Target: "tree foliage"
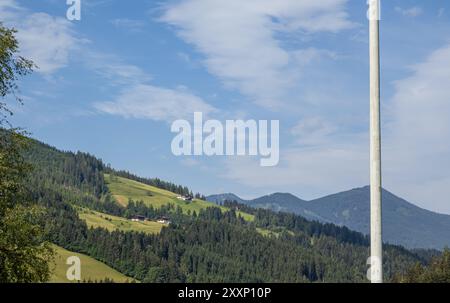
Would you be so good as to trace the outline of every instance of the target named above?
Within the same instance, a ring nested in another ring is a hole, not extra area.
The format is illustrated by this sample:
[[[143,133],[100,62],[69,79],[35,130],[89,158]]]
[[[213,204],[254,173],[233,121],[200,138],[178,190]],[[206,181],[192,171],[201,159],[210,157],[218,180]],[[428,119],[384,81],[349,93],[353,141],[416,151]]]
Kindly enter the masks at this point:
[[[17,82],[21,76],[29,74],[35,66],[33,62],[17,55],[19,48],[18,40],[15,38],[16,30],[4,27],[0,21],[0,96],[3,100],[0,101],[0,126],[8,123],[7,116],[13,114],[8,108],[4,98],[11,94],[17,101],[21,102],[21,98],[17,95],[18,91],[18,87]]]
[[[28,74],[33,66],[32,62],[16,55],[18,51],[18,43],[14,36],[15,30],[3,27],[0,22],[0,93],[1,99],[0,104],[0,282],[43,282],[49,280],[50,272],[49,262],[52,258],[52,249],[44,239],[44,232],[41,220],[44,214],[44,209],[28,202],[24,182],[30,168],[23,156],[23,152],[26,147],[26,140],[22,133],[15,129],[6,130],[1,127],[9,124],[7,116],[12,114],[3,100],[9,95],[13,95],[16,99],[20,101],[16,94],[18,88],[17,83],[19,77]]]
[[[417,263],[413,266],[403,275],[398,275],[394,278],[394,282],[407,283],[450,283],[450,249],[446,249],[440,256],[433,257],[429,265],[425,266],[419,263]]]

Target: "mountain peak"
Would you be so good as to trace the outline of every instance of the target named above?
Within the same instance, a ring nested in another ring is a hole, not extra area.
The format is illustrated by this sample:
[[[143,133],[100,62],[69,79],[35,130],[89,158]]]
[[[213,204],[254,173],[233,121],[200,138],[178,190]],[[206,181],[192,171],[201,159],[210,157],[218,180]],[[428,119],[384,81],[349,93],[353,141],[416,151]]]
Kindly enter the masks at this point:
[[[246,203],[246,200],[243,199],[236,195],[232,193],[222,193],[224,194],[219,194],[211,195],[207,196],[206,199],[207,201],[212,202],[218,204],[222,204],[226,201],[235,201],[239,203],[244,204]]]
[[[299,200],[304,202],[305,200],[302,199],[290,193],[287,193],[277,192],[266,196],[264,197],[279,199],[279,198],[286,199]]]
[[[274,193],[252,200],[244,200],[233,194],[219,195],[220,196],[228,195],[229,200],[235,200],[253,207],[269,209],[276,211],[296,213],[310,220],[316,220],[322,222],[346,226],[351,229],[367,234],[369,233],[370,211],[370,186],[363,186],[309,201],[303,200],[290,193]],[[450,244],[450,215],[438,214],[421,208],[395,195],[384,188],[382,192],[383,232],[384,241],[396,244],[400,244],[410,248],[434,248],[441,249]],[[229,197],[237,197],[233,199]]]

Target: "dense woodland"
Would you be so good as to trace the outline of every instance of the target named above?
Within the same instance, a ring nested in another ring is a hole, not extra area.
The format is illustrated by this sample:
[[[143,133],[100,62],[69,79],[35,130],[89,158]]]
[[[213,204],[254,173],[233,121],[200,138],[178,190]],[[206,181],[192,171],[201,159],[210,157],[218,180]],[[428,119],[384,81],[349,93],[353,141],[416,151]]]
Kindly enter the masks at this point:
[[[139,201],[131,201],[126,208],[117,205],[108,192],[102,173],[117,173],[93,156],[81,153],[60,152],[53,148],[32,140],[26,158],[34,167],[33,174],[29,177],[28,188],[34,201],[47,208],[49,218],[45,224],[48,240],[67,249],[88,254],[129,276],[145,282],[362,282],[366,281],[368,242],[366,236],[335,225],[308,221],[300,216],[252,208],[232,202],[226,202],[225,206],[231,210],[223,213],[219,208],[211,208],[190,216],[182,214],[181,210],[169,205],[161,209],[148,207]],[[79,218],[76,209],[81,206],[111,214],[129,218],[137,214],[152,218],[168,214],[174,222],[158,235],[116,231],[112,232],[99,228],[91,229]],[[425,258],[397,246],[387,246],[385,267],[387,279],[404,272],[416,263],[427,264]],[[235,214],[237,209],[255,215],[255,222],[247,222]],[[270,231],[263,236],[258,229]],[[117,172],[118,175],[130,177],[122,172]]]
[[[431,260],[428,266],[423,266],[422,264],[418,263],[407,271],[404,275],[401,274],[395,275],[393,281],[403,283],[450,283],[450,250],[446,249],[443,254],[435,255]]]

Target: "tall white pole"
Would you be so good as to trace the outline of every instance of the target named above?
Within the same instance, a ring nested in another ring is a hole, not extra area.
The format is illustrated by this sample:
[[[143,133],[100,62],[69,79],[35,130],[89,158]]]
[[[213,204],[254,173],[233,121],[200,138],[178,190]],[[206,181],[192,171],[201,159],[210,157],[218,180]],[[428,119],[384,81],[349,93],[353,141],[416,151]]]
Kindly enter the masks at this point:
[[[381,147],[380,114],[380,59],[379,36],[379,27],[380,5],[379,0],[369,0],[370,18],[370,106],[370,176],[371,232],[370,238],[371,242],[371,283],[383,283],[382,258],[382,243],[381,192],[382,188],[381,181]]]

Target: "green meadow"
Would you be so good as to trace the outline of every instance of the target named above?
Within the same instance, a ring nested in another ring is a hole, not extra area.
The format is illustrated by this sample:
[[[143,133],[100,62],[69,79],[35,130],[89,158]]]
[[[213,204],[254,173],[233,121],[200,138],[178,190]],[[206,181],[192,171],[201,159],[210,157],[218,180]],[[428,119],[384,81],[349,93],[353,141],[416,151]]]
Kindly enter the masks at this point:
[[[110,231],[118,230],[127,232],[130,231],[142,232],[150,234],[155,234],[160,232],[162,227],[166,225],[154,221],[134,222],[125,218],[115,216],[102,213],[88,209],[84,208],[78,208],[77,210],[80,218],[86,222],[89,227],[97,228],[98,227],[104,228]]]
[[[177,198],[177,194],[142,183],[132,180],[116,176],[112,176],[108,174],[105,174],[105,180],[111,193],[118,203],[125,207],[130,199],[137,201],[142,201],[147,205],[156,208],[160,208],[165,205],[172,204],[176,207],[180,206],[184,213],[193,213],[194,211],[198,213],[203,209],[210,207],[219,207],[225,212],[227,208],[219,206],[213,203],[197,199],[190,202],[181,200]],[[254,221],[254,216],[249,214],[238,211],[238,214],[242,216],[246,221]]]
[[[54,247],[56,253],[54,263],[53,274],[50,281],[52,283],[75,283],[78,281],[69,281],[66,276],[66,273],[70,266],[65,263],[68,257],[75,256],[79,257],[81,262],[81,281],[101,281],[107,279],[112,280],[116,283],[124,283],[133,281],[134,280],[124,275],[103,263],[96,260],[86,255],[69,251],[58,246],[54,245]]]

